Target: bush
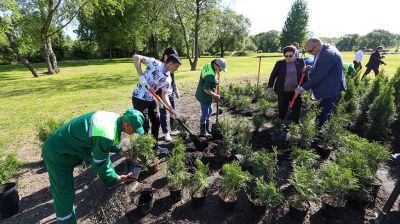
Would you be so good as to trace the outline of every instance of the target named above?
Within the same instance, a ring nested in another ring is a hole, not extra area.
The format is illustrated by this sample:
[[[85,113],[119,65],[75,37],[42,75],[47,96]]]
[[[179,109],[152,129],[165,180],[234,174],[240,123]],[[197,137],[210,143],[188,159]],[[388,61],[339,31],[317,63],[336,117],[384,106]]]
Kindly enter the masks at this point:
[[[311,168],[316,164],[318,159],[320,158],[317,154],[310,150],[306,150],[295,147],[292,152],[291,155],[292,162],[293,166],[298,166],[302,167]]]
[[[395,119],[395,99],[393,95],[395,89],[391,86],[387,86],[387,88],[384,88],[379,94],[373,101],[373,103],[369,106],[367,114],[367,124],[366,126],[367,136],[374,139],[380,139],[387,136],[390,132],[390,127]]]
[[[267,113],[269,108],[276,108],[276,103],[271,102],[263,98],[262,98],[258,100],[259,107],[263,114],[266,114]]]
[[[223,165],[222,170],[223,173],[219,180],[222,195],[226,197],[229,196],[235,196],[240,189],[246,187],[246,182],[247,182],[251,179],[251,175],[247,172],[242,170],[238,163],[234,162],[233,163],[225,164]]]
[[[397,107],[396,106],[396,111],[399,112],[400,110],[400,66],[397,70],[396,74],[391,80],[391,85],[393,86],[394,90],[395,104]]]
[[[343,104],[345,108],[345,112],[349,114],[352,118],[353,120],[357,120],[359,115],[360,115],[361,110],[360,106],[361,100],[361,94],[360,90],[357,86],[361,86],[360,80],[358,76],[357,76],[346,79],[347,89],[342,95],[342,99],[339,104]]]
[[[274,207],[279,205],[283,203],[284,201],[284,197],[282,193],[280,192],[278,187],[272,182],[266,183],[262,178],[258,178],[256,179],[255,194],[255,201],[262,205],[266,205],[270,207]]]
[[[316,170],[304,167],[299,166],[295,166],[293,171],[289,179],[289,181],[293,186],[295,190],[297,199],[298,199],[297,203],[300,203],[304,201],[317,201],[319,200],[320,188],[320,182],[318,176],[318,174]]]
[[[265,121],[265,117],[262,115],[258,114],[254,114],[252,118],[253,125],[254,127],[256,132],[258,132],[260,128],[263,124]]]
[[[250,82],[246,82],[246,84],[244,88],[243,89],[243,95],[250,96],[252,96],[254,92],[254,89],[251,83]]]
[[[209,184],[207,177],[207,176],[209,172],[209,168],[208,164],[206,165],[204,165],[200,159],[196,159],[196,163],[197,171],[194,175],[191,176],[190,181],[189,187],[192,194],[192,195],[198,193],[199,193],[208,188],[208,184]]]
[[[322,127],[320,131],[320,135],[322,140],[322,144],[326,147],[334,147],[332,148],[338,147],[340,139],[341,136],[345,135],[346,131],[344,128],[350,121],[350,116],[345,111],[345,105],[343,104],[338,104],[336,108],[336,110],[334,114],[332,114],[331,119],[326,122]]]
[[[47,119],[43,122],[39,124],[38,131],[38,137],[41,142],[44,143],[50,135],[51,135],[59,128],[64,124],[64,120],[59,120],[52,118],[48,118],[50,119]]]
[[[346,198],[350,190],[354,190],[358,188],[357,179],[353,175],[351,170],[347,168],[344,168],[332,162],[328,162],[321,170],[321,187],[323,192],[337,198]]]
[[[249,109],[251,104],[252,99],[250,97],[246,96],[239,96],[236,100],[235,102],[234,100],[234,105],[238,110],[245,111]]]
[[[16,155],[14,154],[8,154],[7,156],[2,158],[0,156],[0,184],[3,184],[9,182],[11,178],[12,178],[16,175],[19,170],[20,163],[19,162]]]
[[[256,175],[264,175],[264,174],[271,180],[275,177],[277,164],[278,161],[277,156],[277,151],[274,147],[272,152],[269,153],[265,152],[261,152],[261,151],[254,153],[254,155],[251,162],[253,167],[253,170]]]
[[[345,168],[350,169],[360,182],[364,187],[373,179],[375,174],[370,168],[368,164],[368,162],[364,156],[360,151],[354,151],[346,153],[341,151],[338,155],[338,163],[341,167]]]
[[[302,125],[300,125],[293,123],[289,126],[289,134],[290,132],[289,139],[290,141],[293,146],[300,146],[298,147],[306,148],[310,147],[316,135],[317,135],[316,122],[315,118],[318,112],[317,108],[313,110],[309,111],[302,121]]]
[[[239,51],[234,53],[233,56],[249,56],[254,54],[254,52],[253,51],[249,51],[245,50],[246,51]]]
[[[150,166],[154,164],[153,163],[157,161],[158,157],[157,156],[158,151],[154,150],[154,148],[156,145],[156,140],[150,135],[146,134],[141,136],[135,135],[131,136],[130,141],[130,149],[131,155],[133,158],[140,159],[143,165],[144,169],[146,169]]]
[[[252,137],[252,132],[251,134],[249,123],[247,119],[245,118],[238,118],[240,119],[235,119],[233,127],[234,131],[234,134],[237,144],[242,145],[248,145]]]

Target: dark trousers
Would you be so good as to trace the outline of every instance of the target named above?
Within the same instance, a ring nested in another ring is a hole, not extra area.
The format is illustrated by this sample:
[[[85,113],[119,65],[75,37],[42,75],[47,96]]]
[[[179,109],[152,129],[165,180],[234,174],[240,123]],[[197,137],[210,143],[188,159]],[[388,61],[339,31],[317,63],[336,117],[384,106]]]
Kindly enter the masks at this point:
[[[279,116],[282,120],[284,119],[288,109],[289,104],[292,99],[294,92],[290,92],[282,91],[278,93],[278,102]],[[301,96],[298,96],[295,101],[293,105],[292,112],[289,118],[291,120],[295,122],[299,122],[301,110],[302,101]]]
[[[374,71],[375,76],[377,76],[379,73],[379,69],[377,68],[373,68],[367,67],[367,69],[363,75],[362,77],[364,78],[366,76],[372,71]]]
[[[158,111],[157,104],[155,100],[151,101],[147,101],[139,99],[133,96],[132,100],[133,108],[139,111],[144,115],[145,119],[143,126],[145,133],[148,133],[149,129],[149,120],[151,123],[151,132],[153,137],[157,140],[158,140],[159,131],[160,125],[160,121]]]
[[[167,117],[167,112],[166,108],[160,108],[160,121],[162,130],[164,134],[168,132]],[[172,94],[168,96],[172,107],[175,109],[175,105],[174,98],[173,94]],[[170,116],[170,126],[172,130],[174,126],[174,120],[172,116]]]
[[[319,128],[323,126],[326,121],[330,119],[333,107],[338,103],[340,99],[340,95],[334,97],[323,99],[320,101],[319,106],[321,110],[319,114],[317,115],[318,125]]]
[[[358,71],[360,71],[362,69],[362,65],[361,62],[358,62],[354,60],[353,62],[355,70]]]

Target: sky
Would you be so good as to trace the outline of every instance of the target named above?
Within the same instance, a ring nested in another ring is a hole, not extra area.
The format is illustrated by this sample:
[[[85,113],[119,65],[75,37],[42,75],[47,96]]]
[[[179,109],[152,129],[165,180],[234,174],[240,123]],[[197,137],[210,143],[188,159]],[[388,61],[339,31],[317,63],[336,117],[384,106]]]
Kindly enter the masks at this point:
[[[308,30],[313,32],[314,36],[319,37],[340,37],[346,34],[358,33],[363,36],[374,29],[384,29],[394,33],[400,34],[400,0],[308,0],[309,16],[309,25]],[[250,19],[251,23],[250,35],[271,30],[276,30],[281,31],[289,11],[294,0],[224,0],[224,4],[241,14]],[[69,26],[65,29],[66,33],[75,40],[77,35],[72,32],[77,25],[76,23]]]

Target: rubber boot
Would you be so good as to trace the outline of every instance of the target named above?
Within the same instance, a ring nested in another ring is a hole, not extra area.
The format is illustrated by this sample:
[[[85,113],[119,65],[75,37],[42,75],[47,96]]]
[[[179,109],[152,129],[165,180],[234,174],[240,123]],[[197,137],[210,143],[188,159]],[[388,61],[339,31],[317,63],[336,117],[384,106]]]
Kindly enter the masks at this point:
[[[207,119],[206,123],[206,127],[205,125],[206,129],[205,129],[207,133],[211,135],[212,131],[211,133],[210,127],[210,123]]]
[[[201,124],[200,122],[200,134],[199,136],[204,137],[208,137],[212,136],[208,133],[207,134],[206,127],[206,122],[205,124]]]

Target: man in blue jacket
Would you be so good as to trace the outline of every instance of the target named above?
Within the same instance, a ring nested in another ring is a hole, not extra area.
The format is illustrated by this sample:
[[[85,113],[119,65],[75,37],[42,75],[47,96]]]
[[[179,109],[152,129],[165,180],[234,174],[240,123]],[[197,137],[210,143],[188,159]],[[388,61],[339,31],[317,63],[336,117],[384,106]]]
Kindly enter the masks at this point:
[[[339,51],[334,46],[323,44],[319,38],[310,38],[306,43],[305,48],[309,54],[315,55],[314,61],[313,65],[306,68],[309,72],[309,80],[300,87],[296,89],[296,93],[300,94],[305,91],[311,89],[316,99],[320,101],[321,112],[317,115],[318,125],[320,128],[330,117],[331,112],[335,104],[339,101],[340,95],[342,90],[346,90],[346,81],[343,72],[343,66],[342,57]]]

